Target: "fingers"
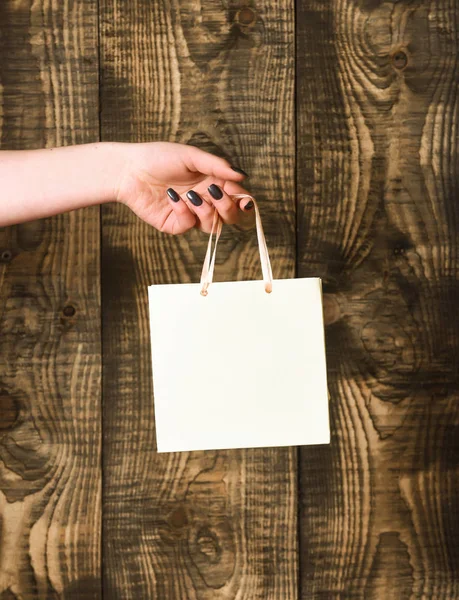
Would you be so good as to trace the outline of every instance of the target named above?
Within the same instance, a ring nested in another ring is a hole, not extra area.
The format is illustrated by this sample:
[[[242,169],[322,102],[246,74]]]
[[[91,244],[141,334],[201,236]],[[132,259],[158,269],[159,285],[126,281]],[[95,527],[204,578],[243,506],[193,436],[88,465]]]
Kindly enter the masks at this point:
[[[213,183],[207,189],[199,185],[194,189],[189,190],[181,195],[171,188],[167,190],[168,199],[173,211],[176,221],[171,228],[170,222],[166,228],[176,234],[185,232],[193,227],[197,227],[207,233],[211,232],[215,209],[225,224],[237,225],[243,229],[249,229],[254,226],[255,220],[254,202],[249,196],[241,199],[233,199],[230,194],[247,194],[246,190],[233,182],[226,182],[224,186]]]
[[[244,198],[239,200],[239,206],[241,210],[246,212],[252,214],[254,207],[254,203],[252,199],[250,198]]]
[[[245,230],[253,228],[255,224],[255,213],[253,201],[249,198],[243,198],[237,201],[238,208],[239,206],[237,223],[238,227]],[[230,195],[244,194],[248,195],[248,192],[241,186],[237,183],[233,182],[226,182],[224,186],[224,190],[226,194]]]
[[[211,154],[192,146],[187,147],[188,157],[188,162],[187,166],[190,171],[197,172],[220,179],[238,182],[243,181],[248,175],[243,170],[238,167],[230,165],[229,161]]]
[[[222,187],[214,183],[208,187],[206,195],[210,202],[215,208],[224,222],[231,225],[236,224],[239,219],[239,213],[238,206],[222,188]]]
[[[177,227],[174,233],[181,233],[182,226],[188,225],[184,232],[194,226],[198,227],[203,231],[210,233],[212,229],[213,218],[214,212],[214,208],[206,201],[202,197],[196,190],[190,190],[181,196],[170,187],[167,192],[171,206],[178,220],[180,219],[180,227]],[[192,221],[193,225],[189,226]]]
[[[186,194],[186,198],[189,206],[196,216],[199,221],[199,228],[206,233],[211,233],[214,214],[214,208],[206,201],[203,198],[199,193],[194,190],[189,190]]]
[[[245,230],[254,228],[256,218],[255,220],[256,215],[254,206],[254,202],[249,198],[244,198],[239,201],[240,210],[238,211],[239,215],[238,219],[237,224],[241,229]]]
[[[175,218],[170,226],[164,227],[164,230],[173,234],[182,234],[196,226],[196,215],[192,212],[174,189],[170,188],[167,191],[167,196]]]
[[[206,195],[214,206],[225,224],[237,225],[243,229],[251,229],[255,223],[255,208],[254,203],[250,196],[239,199],[232,198],[228,188],[228,184],[225,184],[224,188],[214,183],[208,187]],[[237,185],[233,183],[230,187],[233,194],[248,194],[241,186],[233,187]]]

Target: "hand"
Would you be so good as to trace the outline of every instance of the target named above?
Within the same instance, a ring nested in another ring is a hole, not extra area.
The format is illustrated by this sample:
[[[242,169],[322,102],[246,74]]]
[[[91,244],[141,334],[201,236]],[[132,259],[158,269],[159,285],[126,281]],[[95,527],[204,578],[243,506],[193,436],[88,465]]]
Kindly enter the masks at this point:
[[[139,144],[118,144],[124,157],[122,170],[116,192],[116,199],[130,207],[139,217],[162,232],[173,234],[181,234],[194,227],[206,232],[211,231],[215,208],[226,224],[239,224],[245,227],[253,225],[253,204],[247,197],[235,203],[228,195],[247,193],[239,184],[246,176],[242,171],[233,169],[227,161],[194,147],[180,144],[159,142]]]

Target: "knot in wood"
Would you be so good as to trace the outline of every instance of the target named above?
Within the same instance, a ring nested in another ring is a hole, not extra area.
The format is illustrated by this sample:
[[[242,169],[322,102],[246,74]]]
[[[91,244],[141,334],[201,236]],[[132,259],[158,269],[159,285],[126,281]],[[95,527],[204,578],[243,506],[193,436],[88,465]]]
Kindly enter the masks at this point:
[[[71,305],[68,305],[64,307],[63,312],[64,316],[67,317],[72,317],[75,315],[76,311],[75,307]]]
[[[200,553],[205,556],[208,561],[212,564],[218,563],[221,557],[222,552],[217,535],[208,528],[204,527],[199,530],[196,536],[196,545]]]
[[[248,7],[243,7],[237,11],[235,18],[236,22],[241,25],[246,27],[254,24],[257,20],[257,14],[252,8]]]
[[[398,50],[392,57],[393,66],[397,69],[400,70],[404,69],[406,67],[408,60],[408,58],[405,52],[401,50]]]
[[[13,254],[11,250],[5,249],[7,250],[3,250],[0,256],[1,260],[1,262],[6,263],[11,261],[13,257]]]
[[[184,507],[180,506],[173,511],[170,515],[168,520],[171,526],[175,529],[180,529],[186,527],[188,524],[188,518],[186,510]]]

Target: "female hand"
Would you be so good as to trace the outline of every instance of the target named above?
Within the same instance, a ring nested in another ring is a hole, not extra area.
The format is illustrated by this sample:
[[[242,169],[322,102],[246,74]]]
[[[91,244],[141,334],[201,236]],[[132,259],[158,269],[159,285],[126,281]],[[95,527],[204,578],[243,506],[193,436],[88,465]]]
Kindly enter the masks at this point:
[[[194,147],[175,143],[156,142],[136,144],[116,144],[124,158],[118,185],[115,191],[116,199],[130,207],[138,216],[159,230],[169,234],[181,234],[194,227],[206,232],[211,231],[214,212],[215,208],[226,224],[239,224],[245,227],[251,227],[254,219],[253,203],[249,198],[245,198],[236,203],[230,198],[230,194],[242,194],[247,193],[239,184],[247,175],[239,169],[231,167],[227,161]]]

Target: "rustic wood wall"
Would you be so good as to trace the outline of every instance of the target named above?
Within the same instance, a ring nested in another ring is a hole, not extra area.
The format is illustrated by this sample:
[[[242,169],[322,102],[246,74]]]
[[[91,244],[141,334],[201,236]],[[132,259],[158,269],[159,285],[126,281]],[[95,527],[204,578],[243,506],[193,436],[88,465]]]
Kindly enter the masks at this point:
[[[46,220],[0,230],[0,598],[101,597],[101,337],[99,209],[93,208]],[[97,141],[99,134],[98,111],[97,8],[94,0],[48,2],[44,0],[0,1],[0,137],[2,149],[36,148]]]
[[[295,597],[297,589],[296,449],[276,449],[158,455],[154,451],[154,430],[148,320],[147,286],[156,283],[198,281],[207,238],[198,232],[183,238],[165,237],[143,223],[125,207],[111,204],[102,210],[102,291],[103,295],[104,399],[104,585],[115,598],[236,598],[264,599],[268,589],[273,598]],[[249,171],[268,220],[276,276],[293,276],[295,271],[294,117],[293,110],[294,74],[294,34],[293,5],[284,0],[273,2],[261,11],[225,9],[220,2],[210,0],[201,6],[193,0],[176,4],[137,0],[127,3],[101,1],[101,131],[103,140],[140,141],[165,139],[178,142],[193,143],[226,156]],[[257,250],[253,234],[237,234],[227,231],[218,269],[220,276],[243,278],[258,276]]]
[[[301,588],[303,597],[424,598],[459,598],[459,476],[459,326],[458,67],[458,4],[443,0],[398,2],[326,0],[299,3],[297,76],[298,170],[298,276],[321,274],[327,294],[330,323],[326,331],[330,379],[332,442],[329,448],[301,449]]]
[[[159,235],[122,206],[110,205],[0,230],[0,600],[39,598],[302,600],[308,598],[459,598],[459,454],[458,91],[459,6],[449,0],[296,0],[249,1],[185,0],[2,0],[0,7],[0,147],[29,148],[106,140],[134,141],[165,140],[191,143],[230,158],[250,173],[249,187],[261,202],[276,277],[320,275],[324,282],[332,441],[331,446],[161,455],[155,453],[146,287],[152,283],[197,281],[205,240],[197,231],[178,239]],[[259,276],[253,233],[226,231],[217,272],[221,279]]]

